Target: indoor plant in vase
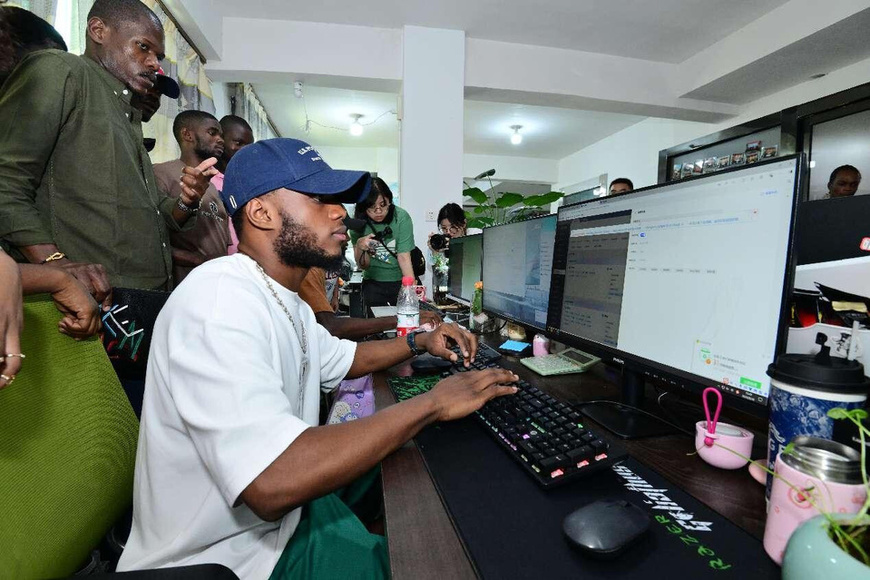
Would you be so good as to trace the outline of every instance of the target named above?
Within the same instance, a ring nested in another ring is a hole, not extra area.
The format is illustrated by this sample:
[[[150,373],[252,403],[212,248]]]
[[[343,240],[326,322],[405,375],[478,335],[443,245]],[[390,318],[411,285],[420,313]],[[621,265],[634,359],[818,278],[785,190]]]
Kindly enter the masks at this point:
[[[834,579],[870,579],[870,505],[870,493],[857,514],[833,514],[824,512],[800,525],[790,537],[782,563],[783,580]],[[870,492],[866,470],[866,437],[870,432],[862,421],[868,417],[868,413],[862,409],[845,410],[839,407],[827,412],[831,418],[851,421],[857,426],[861,447],[861,469],[864,488]]]

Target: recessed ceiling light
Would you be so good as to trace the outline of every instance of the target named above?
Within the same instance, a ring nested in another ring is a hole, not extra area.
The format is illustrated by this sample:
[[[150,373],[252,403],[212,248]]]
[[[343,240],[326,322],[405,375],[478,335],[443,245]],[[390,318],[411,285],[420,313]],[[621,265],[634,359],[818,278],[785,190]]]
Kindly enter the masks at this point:
[[[363,133],[363,127],[358,120],[365,115],[359,114],[351,114],[350,116],[353,120],[349,127],[349,131],[352,136],[361,136]]]
[[[513,131],[513,134],[511,135],[510,140],[513,145],[518,145],[522,143],[523,138],[519,131],[522,127],[522,125],[513,125],[510,127]]]

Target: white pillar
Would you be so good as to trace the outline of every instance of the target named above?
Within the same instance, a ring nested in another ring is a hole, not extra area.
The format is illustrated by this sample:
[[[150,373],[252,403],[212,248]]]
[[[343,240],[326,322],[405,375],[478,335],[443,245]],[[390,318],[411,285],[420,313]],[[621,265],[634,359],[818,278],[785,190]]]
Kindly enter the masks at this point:
[[[465,55],[465,33],[461,31],[405,26],[403,33],[403,74],[400,164],[400,186],[401,206],[408,211],[413,221],[415,242],[428,258],[427,239],[430,232],[438,231],[435,218],[439,209],[447,202],[462,203],[463,140],[464,136],[463,120]],[[431,264],[427,263],[427,275],[424,281],[431,297]]]

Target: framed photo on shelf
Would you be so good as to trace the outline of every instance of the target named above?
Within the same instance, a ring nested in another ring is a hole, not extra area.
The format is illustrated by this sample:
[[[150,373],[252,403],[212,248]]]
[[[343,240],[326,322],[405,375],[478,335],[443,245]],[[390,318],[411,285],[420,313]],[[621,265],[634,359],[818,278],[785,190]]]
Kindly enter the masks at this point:
[[[726,155],[718,158],[717,168],[720,169],[726,168],[730,165],[731,157],[730,155]]]
[[[753,151],[746,154],[745,159],[745,163],[748,164],[756,163],[759,159],[760,155],[760,151]]]
[[[776,157],[778,152],[778,146],[771,146],[769,147],[765,147],[762,152],[761,156],[763,159]]]
[[[759,152],[761,149],[761,143],[763,143],[759,140],[757,141],[752,141],[746,144],[746,149],[745,151],[747,154],[751,152]]]
[[[681,174],[682,164],[677,163],[673,165],[673,168],[672,175],[671,179],[681,179],[682,175]]]
[[[731,155],[731,165],[740,165],[744,163],[744,153],[735,153]]]
[[[704,170],[703,168],[704,173],[714,172],[717,168],[716,164],[717,160],[715,157],[709,157],[704,162]]]
[[[694,163],[683,163],[681,171],[681,176],[684,178],[692,175],[694,168]]]
[[[693,175],[698,175],[703,173],[704,164],[704,160],[700,159],[694,163],[694,166],[692,172]]]

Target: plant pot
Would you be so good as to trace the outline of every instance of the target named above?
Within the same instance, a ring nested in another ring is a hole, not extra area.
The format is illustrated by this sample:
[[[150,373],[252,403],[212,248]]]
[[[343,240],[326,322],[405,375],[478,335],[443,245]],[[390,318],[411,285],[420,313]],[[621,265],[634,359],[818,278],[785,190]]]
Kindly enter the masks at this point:
[[[855,579],[870,580],[870,568],[841,549],[828,534],[829,522],[825,516],[821,515],[806,521],[797,528],[788,541],[782,564],[782,580],[815,580],[824,579],[851,580]],[[834,517],[839,520],[846,520],[855,516],[835,513]],[[866,523],[870,527],[870,518],[865,518]]]

